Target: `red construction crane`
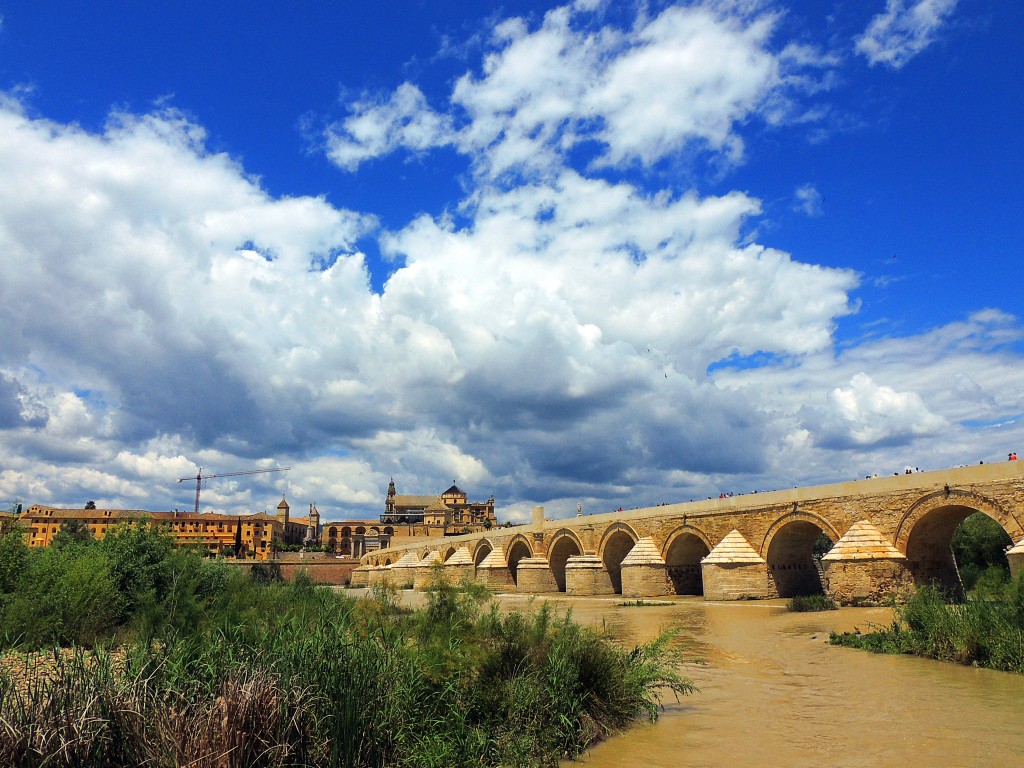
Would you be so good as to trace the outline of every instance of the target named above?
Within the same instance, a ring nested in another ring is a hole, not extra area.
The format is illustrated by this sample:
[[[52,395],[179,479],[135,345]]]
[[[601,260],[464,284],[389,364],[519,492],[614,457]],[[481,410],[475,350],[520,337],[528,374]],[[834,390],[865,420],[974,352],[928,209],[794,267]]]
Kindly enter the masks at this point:
[[[195,513],[199,514],[199,504],[202,481],[214,478],[218,478],[236,476],[275,472],[282,471],[289,471],[291,467],[268,468],[216,474],[202,474],[203,467],[200,467],[196,476],[191,476],[177,479],[177,482],[181,482],[195,480],[196,484],[195,499]]]

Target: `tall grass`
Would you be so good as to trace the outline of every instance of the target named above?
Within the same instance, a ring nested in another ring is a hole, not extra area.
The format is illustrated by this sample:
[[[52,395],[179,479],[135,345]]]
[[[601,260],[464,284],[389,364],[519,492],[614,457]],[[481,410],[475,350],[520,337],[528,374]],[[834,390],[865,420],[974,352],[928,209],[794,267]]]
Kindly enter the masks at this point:
[[[393,590],[376,588],[368,599],[355,601],[300,578],[291,584],[230,581],[201,600],[188,600],[194,623],[154,621],[149,632],[123,633],[107,644],[7,657],[6,671],[0,672],[0,765],[14,767],[48,765],[115,768],[122,766],[281,766],[550,766],[640,718],[656,718],[661,694],[685,695],[693,687],[678,675],[667,637],[628,651],[544,607],[525,613],[501,614],[482,588],[455,588],[437,574],[423,611],[400,609]]]
[[[959,604],[950,604],[939,590],[931,587],[921,588],[905,605],[895,607],[896,617],[891,626],[867,633],[833,633],[829,640],[834,644],[880,652],[913,654],[936,659],[1024,674],[1024,574],[1012,581],[1004,584],[993,580],[987,585],[980,579],[973,600]]]

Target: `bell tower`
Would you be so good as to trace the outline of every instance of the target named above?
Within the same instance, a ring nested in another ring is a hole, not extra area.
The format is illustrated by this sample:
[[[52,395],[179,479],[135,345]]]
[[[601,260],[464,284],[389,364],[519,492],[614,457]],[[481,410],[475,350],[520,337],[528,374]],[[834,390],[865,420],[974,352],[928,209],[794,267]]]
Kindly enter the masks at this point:
[[[396,489],[394,481],[392,476],[389,483],[385,507],[385,515],[391,515],[395,514],[396,508]]]

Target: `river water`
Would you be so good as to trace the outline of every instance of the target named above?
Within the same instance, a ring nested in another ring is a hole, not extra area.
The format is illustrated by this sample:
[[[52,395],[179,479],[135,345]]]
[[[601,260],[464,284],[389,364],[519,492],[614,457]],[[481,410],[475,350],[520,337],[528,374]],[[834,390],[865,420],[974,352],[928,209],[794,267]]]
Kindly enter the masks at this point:
[[[571,608],[576,621],[604,629],[627,647],[650,639],[665,627],[679,630],[678,642],[687,660],[684,671],[701,690],[677,702],[670,697],[657,724],[639,726],[596,746],[579,761],[564,766],[670,768],[686,766],[943,766],[1024,766],[1024,677],[904,656],[883,656],[827,644],[828,632],[889,624],[892,618],[889,609],[869,608],[798,614],[786,612],[783,601],[708,603],[699,598],[679,598],[655,606],[623,607],[620,599],[560,598],[552,601],[560,608]],[[509,609],[526,602],[524,597],[501,597]]]

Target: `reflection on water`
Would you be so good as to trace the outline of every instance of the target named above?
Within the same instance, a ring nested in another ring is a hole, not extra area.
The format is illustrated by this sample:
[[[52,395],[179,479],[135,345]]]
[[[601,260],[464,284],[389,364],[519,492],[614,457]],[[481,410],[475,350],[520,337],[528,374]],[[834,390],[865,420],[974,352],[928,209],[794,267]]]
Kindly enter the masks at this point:
[[[814,614],[788,614],[782,601],[707,603],[699,598],[677,599],[664,606],[622,607],[617,599],[554,599],[555,606],[570,608],[576,621],[605,629],[624,646],[651,639],[665,628],[675,629],[687,660],[684,671],[702,690],[677,704],[670,698],[658,724],[637,727],[594,748],[580,763],[590,767],[642,765],[646,768],[695,766],[1024,766],[1024,677],[903,656],[882,656],[827,645],[829,631],[889,624],[892,615],[887,608],[846,609]],[[525,606],[525,598],[502,597],[509,607]]]

